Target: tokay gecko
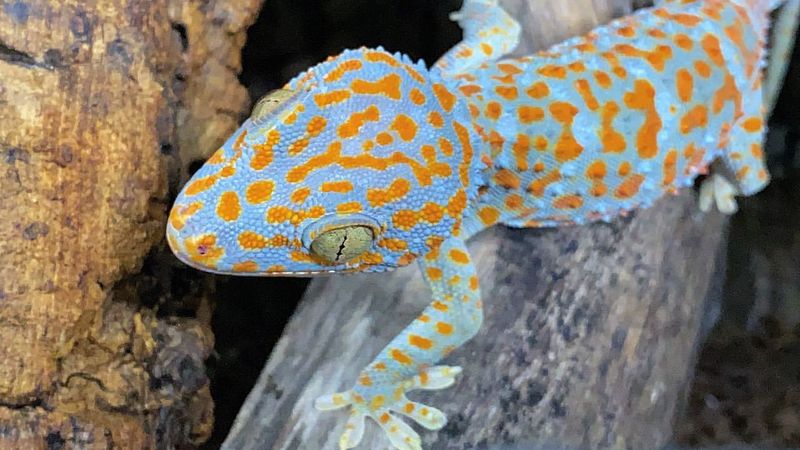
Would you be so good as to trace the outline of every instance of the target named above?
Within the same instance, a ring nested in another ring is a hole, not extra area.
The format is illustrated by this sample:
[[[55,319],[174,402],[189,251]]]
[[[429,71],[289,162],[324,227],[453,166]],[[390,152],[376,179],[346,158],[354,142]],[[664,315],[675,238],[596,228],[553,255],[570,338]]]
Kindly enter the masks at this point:
[[[651,206],[659,197],[690,185],[715,159],[715,175],[702,187],[701,204],[716,202],[720,210],[734,210],[733,195],[750,195],[762,189],[770,180],[763,161],[762,71],[769,11],[783,2],[774,0],[668,0],[528,57],[502,58],[517,45],[521,27],[493,0],[467,0],[454,17],[464,30],[464,39],[431,67],[379,48],[348,50],[299,74],[282,89],[264,96],[238,131],[202,166],[178,195],[166,228],[170,248],[185,264],[214,273],[265,276],[303,276],[348,272],[382,272],[417,262],[432,294],[432,301],[360,374],[350,390],[321,397],[314,403],[321,410],[349,407],[340,448],[354,448],[362,438],[366,416],[374,419],[397,449],[421,449],[420,437],[400,416],[406,416],[428,430],[440,429],[447,421],[441,410],[409,400],[405,393],[417,389],[441,389],[452,385],[461,368],[436,364],[477,332],[483,319],[477,272],[464,241],[494,223],[515,227],[551,227],[609,220],[632,209]]]

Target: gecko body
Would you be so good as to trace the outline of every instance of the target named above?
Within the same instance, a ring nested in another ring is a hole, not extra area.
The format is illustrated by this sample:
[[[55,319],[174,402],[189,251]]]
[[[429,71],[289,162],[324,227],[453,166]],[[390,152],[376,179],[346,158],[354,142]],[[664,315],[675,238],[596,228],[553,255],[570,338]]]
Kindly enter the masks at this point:
[[[378,354],[349,390],[317,399],[318,409],[351,408],[339,446],[350,449],[360,442],[366,416],[375,419],[396,449],[421,449],[419,435],[397,415],[405,415],[429,430],[441,428],[447,420],[439,410],[407,399],[405,393],[415,389],[441,389],[452,384],[460,368],[435,364],[475,334],[483,319],[477,275],[464,241],[477,232],[498,223],[516,227],[562,226],[611,219],[631,209],[650,206],[655,200],[688,184],[715,159],[737,194],[751,195],[769,182],[761,151],[763,132],[761,76],[769,9],[780,3],[763,0],[670,0],[528,57],[500,59],[516,45],[520,27],[494,0],[467,0],[456,18],[464,30],[464,40],[430,68],[379,48],[349,50],[307,70],[257,104],[251,116],[190,180],[176,200],[167,227],[167,239],[175,254],[187,264],[210,272],[256,276],[385,271],[417,261],[433,296],[430,305]]]

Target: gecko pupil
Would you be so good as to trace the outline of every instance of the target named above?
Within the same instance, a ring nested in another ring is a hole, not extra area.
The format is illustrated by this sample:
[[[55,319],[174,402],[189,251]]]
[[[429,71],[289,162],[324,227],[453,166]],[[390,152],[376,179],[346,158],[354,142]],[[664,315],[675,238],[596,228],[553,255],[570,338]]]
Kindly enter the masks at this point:
[[[373,231],[370,227],[361,225],[354,225],[328,230],[322,233],[313,240],[310,246],[313,253],[330,263],[337,264],[345,263],[354,259],[362,255],[371,248],[374,240],[374,235]]]

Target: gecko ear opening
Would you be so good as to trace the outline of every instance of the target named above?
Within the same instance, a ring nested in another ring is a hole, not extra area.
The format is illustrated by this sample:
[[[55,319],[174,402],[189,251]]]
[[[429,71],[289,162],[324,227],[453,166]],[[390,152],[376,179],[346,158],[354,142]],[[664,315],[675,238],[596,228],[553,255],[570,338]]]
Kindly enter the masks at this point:
[[[375,237],[373,230],[369,226],[359,225],[349,225],[324,231],[314,238],[310,245],[310,250],[316,255],[330,263],[337,264],[345,263],[354,259],[360,256],[366,252],[372,247]]]
[[[282,104],[286,102],[299,92],[299,91],[287,89],[277,89],[269,92],[260,98],[256,103],[253,108],[250,116],[252,120],[256,122],[276,111]]]

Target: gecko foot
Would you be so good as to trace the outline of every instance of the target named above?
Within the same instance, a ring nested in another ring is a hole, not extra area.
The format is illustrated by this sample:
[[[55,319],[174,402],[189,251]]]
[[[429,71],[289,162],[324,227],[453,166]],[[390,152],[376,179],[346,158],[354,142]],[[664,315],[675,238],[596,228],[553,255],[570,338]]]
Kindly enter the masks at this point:
[[[738,192],[737,188],[723,176],[718,174],[713,174],[702,181],[700,189],[699,200],[699,209],[704,212],[708,212],[711,209],[712,201],[716,204],[718,210],[724,214],[731,215],[737,212],[738,208],[735,196]]]
[[[413,428],[398,418],[396,414],[404,415],[428,430],[440,430],[447,422],[445,415],[438,409],[408,400],[404,393],[415,389],[430,390],[444,389],[451,386],[462,369],[455,366],[436,366],[423,369],[419,374],[405,380],[397,382],[387,381],[378,385],[358,386],[351,390],[317,397],[315,407],[322,411],[333,410],[351,406],[350,413],[339,442],[339,447],[343,450],[356,447],[362,439],[365,426],[365,418],[369,417],[376,421],[386,434],[394,448],[401,450],[421,450],[421,439]]]

